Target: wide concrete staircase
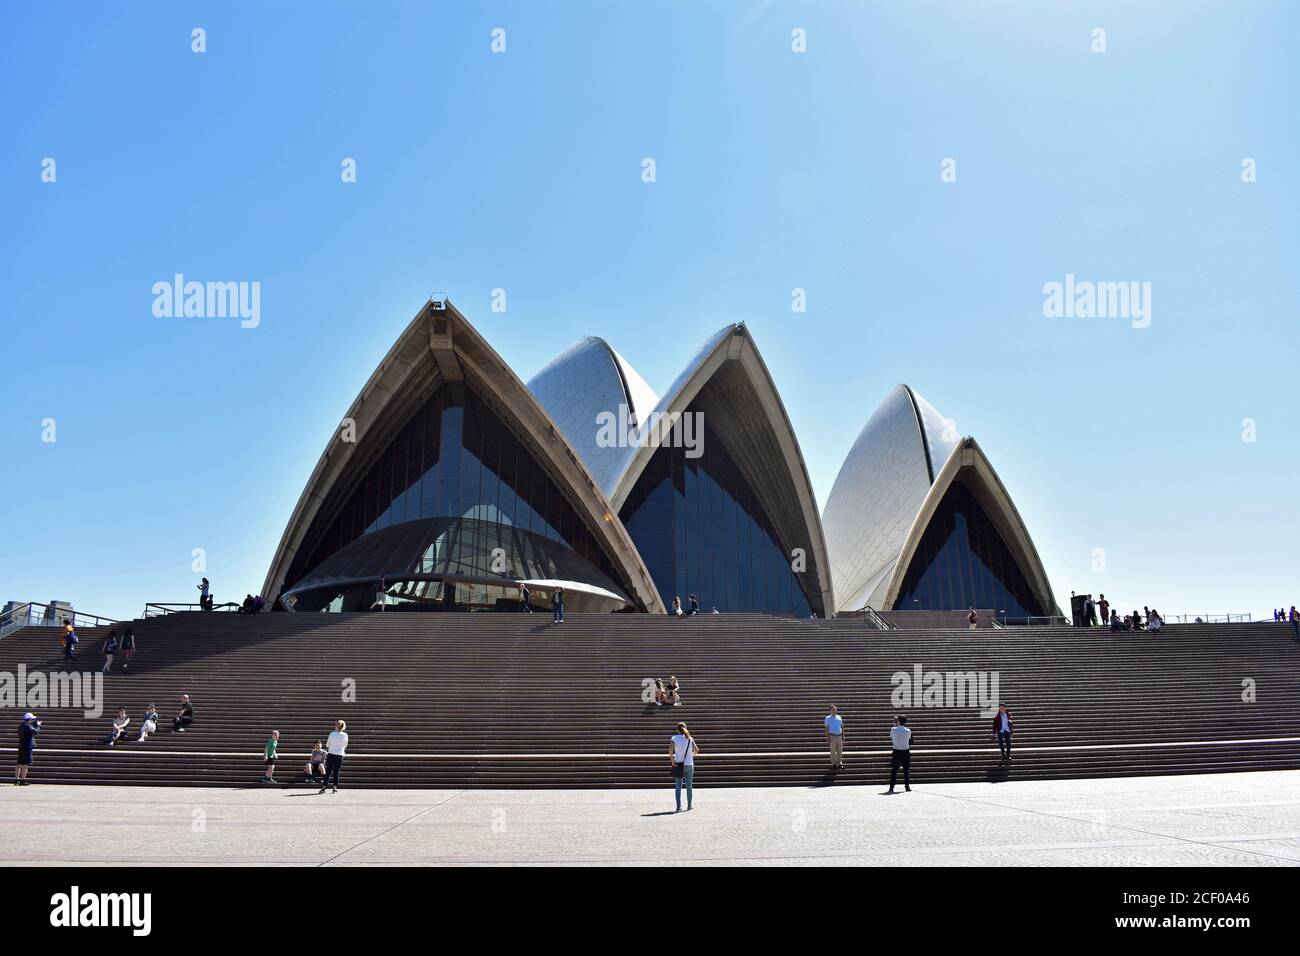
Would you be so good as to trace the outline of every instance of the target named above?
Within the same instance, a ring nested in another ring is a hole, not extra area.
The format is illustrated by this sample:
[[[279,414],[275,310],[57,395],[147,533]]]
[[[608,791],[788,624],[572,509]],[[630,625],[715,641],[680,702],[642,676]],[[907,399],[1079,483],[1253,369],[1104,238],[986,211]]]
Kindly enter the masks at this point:
[[[671,787],[667,742],[677,720],[686,721],[702,747],[695,778],[698,786],[882,784],[888,775],[888,732],[893,712],[906,712],[914,732],[913,783],[1058,778],[1300,768],[1300,652],[1288,624],[1174,625],[1158,635],[1063,628],[879,631],[860,621],[803,621],[756,615],[704,615],[690,620],[640,615],[572,615],[559,627],[542,614],[181,614],[133,622],[140,650],[130,671],[104,677],[103,716],[89,720],[77,709],[36,708],[44,722],[31,779],[37,783],[259,785],[262,746],[272,729],[281,730],[280,786],[301,782],[306,754],[340,716],[348,722],[351,743],[342,783],[356,787]],[[994,673],[1017,722],[1013,762],[999,761],[988,718],[975,707],[897,706],[892,674],[925,671]],[[0,640],[0,671],[64,671],[54,631],[27,627]],[[832,702],[846,719],[847,768],[832,775],[828,770],[821,720]],[[660,708],[643,703],[643,680],[671,674],[682,683],[683,705]],[[74,670],[97,671],[105,629],[85,630]],[[171,733],[170,718],[183,691],[193,698],[197,720],[187,734]],[[130,713],[129,740],[109,749],[101,743],[119,704]],[[150,701],[158,704],[166,725],[144,743],[136,743],[141,713]],[[5,710],[10,719],[2,750],[12,756],[18,712]]]

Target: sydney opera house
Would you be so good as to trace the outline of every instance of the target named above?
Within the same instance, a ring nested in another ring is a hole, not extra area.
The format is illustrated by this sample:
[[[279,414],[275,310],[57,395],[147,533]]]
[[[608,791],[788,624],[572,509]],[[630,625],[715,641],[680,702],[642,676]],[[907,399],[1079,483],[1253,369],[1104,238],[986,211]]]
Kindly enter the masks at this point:
[[[905,385],[893,390],[861,429],[820,515],[796,434],[757,347],[744,324],[727,325],[708,339],[660,397],[620,354],[599,338],[582,339],[524,383],[449,301],[428,301],[395,343],[352,404],[308,480],[275,553],[262,594],[303,611],[367,609],[382,582],[388,610],[518,610],[524,583],[539,608],[562,586],[568,610],[665,613],[676,596],[695,595],[703,611],[756,611],[807,617],[857,611],[994,609],[1010,618],[1059,614],[1047,577],[1022,518],[978,443],[960,436],[924,398]]]

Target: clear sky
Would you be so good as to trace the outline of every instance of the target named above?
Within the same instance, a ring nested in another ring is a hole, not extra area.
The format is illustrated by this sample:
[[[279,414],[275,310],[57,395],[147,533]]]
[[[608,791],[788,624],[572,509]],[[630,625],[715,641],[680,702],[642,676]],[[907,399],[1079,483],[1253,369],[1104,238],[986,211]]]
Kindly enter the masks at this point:
[[[170,2],[0,4],[0,307],[5,361],[0,419],[0,599],[72,600],[80,610],[131,617],[148,601],[193,601],[192,549],[201,548],[219,601],[258,590],[292,508],[326,441],[373,368],[430,293],[445,291],[524,379],[583,334],[603,335],[660,391],[710,333],[731,320],[748,322],[793,420],[821,504],[861,426],[895,383],[908,382],[985,448],[1030,528],[1063,605],[1072,591],[1105,591],[1122,608],[1262,614],[1300,600],[1297,168],[1300,155],[1300,5],[1292,2],[612,2]],[[152,286],[179,272],[192,279],[261,283],[260,322],[154,316]],[[1043,287],[1072,273],[1080,280],[1151,282],[1149,328],[1123,318],[1047,318]],[[807,312],[792,312],[792,289],[806,289]],[[355,159],[357,182],[341,182],[343,159]],[[193,53],[192,29],[206,30],[206,53]],[[506,289],[506,312],[491,311],[494,288]],[[656,182],[642,182],[642,159],[655,159]],[[491,51],[493,29],[505,30],[505,53]],[[805,30],[806,52],[793,52],[793,30]],[[941,181],[947,158],[956,160],[956,182]]]

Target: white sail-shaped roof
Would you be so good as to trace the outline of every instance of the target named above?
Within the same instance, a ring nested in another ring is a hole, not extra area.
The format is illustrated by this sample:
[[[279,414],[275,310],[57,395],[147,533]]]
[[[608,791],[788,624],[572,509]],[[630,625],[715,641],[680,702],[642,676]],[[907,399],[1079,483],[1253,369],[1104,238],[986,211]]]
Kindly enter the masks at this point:
[[[633,450],[630,446],[598,442],[599,418],[604,412],[619,417],[621,406],[626,406],[629,425],[636,428],[657,405],[658,399],[653,390],[620,354],[599,337],[587,337],[567,349],[534,375],[526,385],[582,459],[605,495],[612,494]]]
[[[893,389],[865,424],[842,465],[822,514],[838,610],[856,610],[868,605],[881,610],[880,599],[897,564],[914,519],[930,491],[934,479],[960,442],[954,428],[932,405],[904,384]]]

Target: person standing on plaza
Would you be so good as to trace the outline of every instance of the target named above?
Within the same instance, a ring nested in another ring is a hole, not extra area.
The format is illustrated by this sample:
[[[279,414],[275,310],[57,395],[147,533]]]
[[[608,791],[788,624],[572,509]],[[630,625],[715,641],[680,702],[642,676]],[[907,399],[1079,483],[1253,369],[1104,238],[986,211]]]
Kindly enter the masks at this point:
[[[693,771],[694,759],[699,751],[698,745],[683,721],[676,724],[678,732],[670,738],[669,756],[675,781],[676,812],[681,812],[681,796],[684,784],[687,794],[687,810],[691,811],[693,802]]]
[[[274,775],[280,732],[274,729],[264,747],[264,775],[261,782],[274,783]]]
[[[563,623],[564,619],[564,596],[562,587],[556,587],[552,594],[551,602],[553,613],[553,623]]]
[[[897,775],[900,767],[903,771],[905,791],[910,792],[910,770],[911,756],[910,747],[912,732],[907,726],[907,717],[899,714],[895,719],[895,725],[890,731],[891,749],[890,783],[888,793],[892,795],[895,791]]]
[[[532,613],[530,602],[531,593],[526,583],[520,585],[520,597],[521,611],[525,613]]]
[[[326,743],[327,754],[326,759],[325,774],[320,793],[324,793],[330,785],[331,777],[333,782],[333,792],[338,793],[339,778],[350,736],[346,732],[346,722],[340,719],[336,723],[336,729],[329,734]]]
[[[824,719],[824,727],[828,745],[830,760],[830,766],[831,770],[843,769],[843,748],[844,740],[843,719],[839,716],[836,705],[830,705],[829,713]]]
[[[34,741],[40,730],[40,721],[30,712],[26,712],[22,717],[18,730],[18,743],[14,782],[16,786],[29,785],[28,776],[30,768],[33,763]]]

